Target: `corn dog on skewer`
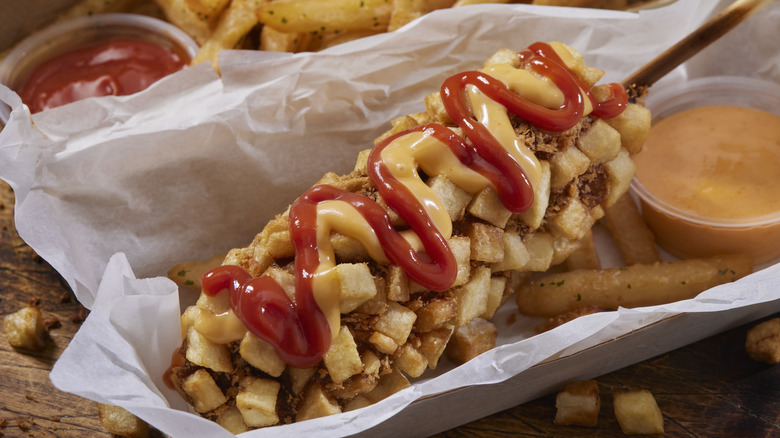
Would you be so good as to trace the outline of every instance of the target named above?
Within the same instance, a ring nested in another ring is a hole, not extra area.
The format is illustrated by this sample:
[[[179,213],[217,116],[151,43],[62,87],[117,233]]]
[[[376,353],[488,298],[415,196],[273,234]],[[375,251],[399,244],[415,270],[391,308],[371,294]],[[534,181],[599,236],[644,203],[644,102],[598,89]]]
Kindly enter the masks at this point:
[[[581,56],[567,45],[538,43],[519,53],[503,48],[486,61],[482,70],[455,75],[446,80],[440,91],[425,98],[426,111],[398,118],[371,150],[362,151],[350,175],[327,174],[286,211],[269,222],[248,247],[231,250],[220,267],[203,276],[200,300],[182,314],[183,342],[170,381],[197,412],[234,432],[334,414],[372,404],[409,385],[409,380],[435,368],[445,351],[452,360],[463,362],[495,346],[496,330],[490,320],[496,311],[529,276],[564,261],[608,207],[627,191],[634,170],[631,154],[637,152],[649,128],[649,112],[641,106],[625,102],[625,91],[614,85],[593,87],[604,72],[585,65]]]

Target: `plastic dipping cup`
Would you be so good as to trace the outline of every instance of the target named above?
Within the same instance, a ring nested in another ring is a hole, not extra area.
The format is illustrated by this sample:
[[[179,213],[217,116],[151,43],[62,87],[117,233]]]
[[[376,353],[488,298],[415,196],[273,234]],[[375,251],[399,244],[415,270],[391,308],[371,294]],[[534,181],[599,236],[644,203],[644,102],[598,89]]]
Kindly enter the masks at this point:
[[[757,264],[780,258],[780,211],[772,211],[752,217],[730,218],[699,214],[671,204],[654,193],[642,184],[639,173],[632,182],[631,189],[639,198],[646,221],[655,234],[659,244],[670,253],[682,258],[701,257],[729,253],[746,253],[752,255]],[[694,80],[681,85],[660,90],[651,90],[646,103],[653,113],[653,125],[670,116],[689,109],[713,106],[734,106],[758,109],[780,117],[780,85],[755,79],[731,77],[713,77]],[[773,169],[769,177],[780,185],[780,169]],[[693,187],[675,187],[681,191],[689,191],[696,196]],[[676,145],[682,149],[686,145]]]
[[[19,43],[0,64],[0,82],[17,92],[24,81],[38,66],[52,58],[90,44],[115,38],[129,38],[153,43],[187,57],[187,62],[195,56],[199,47],[191,38],[178,28],[162,20],[136,14],[118,13],[114,14],[104,14],[82,17],[57,23],[31,35]],[[0,102],[0,122],[6,123],[11,109]]]

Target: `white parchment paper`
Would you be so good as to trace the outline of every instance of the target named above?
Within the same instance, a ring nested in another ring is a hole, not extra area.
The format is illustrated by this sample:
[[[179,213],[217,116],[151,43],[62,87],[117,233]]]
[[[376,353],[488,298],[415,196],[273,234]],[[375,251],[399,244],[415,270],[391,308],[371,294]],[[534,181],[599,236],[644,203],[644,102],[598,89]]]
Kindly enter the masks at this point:
[[[348,173],[359,150],[367,148],[393,117],[422,110],[422,99],[452,73],[481,66],[482,61],[500,47],[520,49],[536,41],[563,41],[583,53],[588,64],[607,70],[605,81],[618,81],[681,38],[721,7],[716,2],[687,0],[639,14],[591,10],[489,4],[432,13],[398,31],[349,43],[319,53],[290,55],[240,51],[223,53],[221,80],[204,64],[182,71],[133,96],[88,99],[31,116],[16,94],[0,85],[0,99],[13,107],[11,118],[0,136],[0,176],[15,189],[16,223],[20,236],[62,275],[91,314],[55,366],[50,378],[58,388],[101,402],[123,406],[173,437],[230,436],[222,428],[191,413],[184,402],[161,382],[172,352],[179,344],[179,298],[175,285],[161,276],[178,261],[210,258],[213,254],[247,244],[272,216],[281,211],[325,172]],[[498,314],[500,347],[461,367],[438,369],[407,389],[367,409],[302,423],[250,432],[247,436],[349,435],[374,428],[403,430],[404,425],[392,423],[409,403],[436,404],[432,397],[472,386],[521,379],[546,362],[570,356],[676,316],[687,314],[720,315],[766,302],[765,313],[747,312],[739,318],[756,318],[780,307],[780,292],[770,286],[780,278],[779,266],[772,266],[736,283],[712,289],[695,300],[644,309],[623,310],[585,317],[541,335],[530,337],[535,321],[508,322],[514,310],[510,304]],[[663,81],[680,81],[689,77],[728,73],[780,81],[777,47],[779,8],[777,3],[702,53],[688,68],[679,69]],[[762,42],[739,54],[741,62],[719,67],[750,39]],[[432,430],[453,427],[465,420],[439,415]],[[553,373],[540,389],[560,383]]]

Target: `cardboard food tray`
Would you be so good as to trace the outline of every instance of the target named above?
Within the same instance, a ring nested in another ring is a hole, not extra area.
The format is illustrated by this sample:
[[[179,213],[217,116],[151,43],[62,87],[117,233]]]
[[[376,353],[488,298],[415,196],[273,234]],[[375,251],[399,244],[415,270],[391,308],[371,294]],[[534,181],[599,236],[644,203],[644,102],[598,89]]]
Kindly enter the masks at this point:
[[[452,73],[477,67],[499,47],[520,49],[535,41],[564,41],[582,52],[588,64],[608,71],[602,82],[618,81],[685,35],[722,6],[711,2],[686,1],[638,14],[564,8],[494,5],[438,11],[394,33],[360,40],[314,54],[223,53],[221,80],[204,64],[182,71],[133,96],[86,100],[30,116],[14,93],[0,86],[0,99],[14,107],[11,120],[0,134],[0,174],[16,191],[16,224],[22,238],[62,275],[91,314],[54,368],[50,378],[58,388],[101,402],[123,406],[170,436],[231,436],[216,424],[194,415],[180,397],[162,384],[162,374],[180,340],[178,316],[180,301],[174,283],[160,276],[178,261],[209,258],[215,253],[248,244],[265,223],[326,172],[348,173],[356,157],[396,116],[420,111],[423,98]],[[780,265],[771,265],[742,280],[707,291],[695,299],[666,305],[589,315],[534,337],[535,319],[509,317],[517,312],[511,302],[496,317],[500,346],[461,367],[442,366],[395,395],[361,411],[250,432],[247,436],[353,435],[387,436],[432,434],[551,392],[571,379],[595,377],[780,310],[780,293],[771,287],[780,279]],[[708,74],[745,75],[779,81],[778,55],[772,45],[753,44],[743,63],[731,63],[733,46],[774,36],[780,8],[774,5],[664,80],[675,81]],[[618,263],[613,249],[604,240],[598,245],[607,265]]]

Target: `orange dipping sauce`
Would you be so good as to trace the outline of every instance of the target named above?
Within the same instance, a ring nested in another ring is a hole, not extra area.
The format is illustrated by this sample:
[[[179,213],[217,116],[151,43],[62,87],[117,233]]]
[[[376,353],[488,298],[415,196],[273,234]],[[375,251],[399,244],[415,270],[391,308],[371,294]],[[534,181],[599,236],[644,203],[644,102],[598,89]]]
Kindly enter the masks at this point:
[[[719,105],[689,109],[664,118],[654,125],[642,151],[635,156],[637,182],[635,186],[642,200],[645,217],[661,245],[674,254],[683,257],[691,257],[740,252],[752,254],[758,263],[780,256],[780,134],[780,117],[764,111],[749,108]]]
[[[122,37],[90,44],[59,55],[37,66],[24,81],[18,91],[22,99],[30,108],[31,112],[35,113],[86,98],[110,95],[129,95],[142,90],[163,77],[180,70],[188,64],[190,60],[188,55],[182,51],[178,53],[149,41],[126,37]]]

